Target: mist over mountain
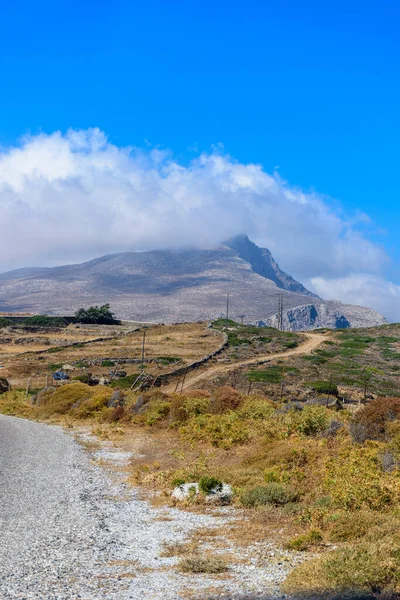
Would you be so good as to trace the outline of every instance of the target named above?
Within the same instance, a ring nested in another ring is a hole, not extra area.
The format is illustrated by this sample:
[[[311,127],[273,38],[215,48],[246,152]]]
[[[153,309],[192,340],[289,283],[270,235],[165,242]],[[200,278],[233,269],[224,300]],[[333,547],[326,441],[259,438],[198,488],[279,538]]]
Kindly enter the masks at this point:
[[[244,234],[229,239],[225,244],[201,249],[157,250],[142,252],[128,252],[106,255],[84,263],[50,268],[25,268],[0,274],[0,311],[24,311],[54,314],[73,314],[79,307],[108,302],[119,318],[148,321],[175,322],[205,320],[218,317],[225,312],[227,293],[230,297],[230,313],[233,319],[243,315],[246,321],[274,324],[280,296],[282,296],[286,329],[310,329],[321,326],[340,327],[355,327],[381,324],[385,321],[383,317],[371,309],[322,300],[289,275],[282,271],[267,249],[258,247]],[[309,307],[300,311],[297,307]]]

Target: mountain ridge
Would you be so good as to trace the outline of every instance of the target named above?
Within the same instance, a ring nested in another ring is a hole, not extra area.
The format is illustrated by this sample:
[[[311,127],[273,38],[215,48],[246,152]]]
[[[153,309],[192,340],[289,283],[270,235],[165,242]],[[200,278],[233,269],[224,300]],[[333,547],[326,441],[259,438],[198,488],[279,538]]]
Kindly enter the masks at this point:
[[[0,275],[0,311],[19,311],[55,314],[71,314],[81,307],[108,302],[119,318],[146,321],[176,322],[206,320],[221,316],[225,312],[226,296],[230,294],[231,317],[246,315],[246,321],[273,322],[281,296],[285,311],[312,305],[321,317],[317,320],[312,309],[292,314],[285,322],[288,328],[299,328],[300,322],[304,329],[316,328],[316,323],[347,323],[352,326],[368,323],[375,325],[385,322],[383,317],[371,309],[340,304],[322,300],[281,269],[267,249],[260,248],[244,235],[239,235],[218,246],[199,249],[193,248],[109,254],[81,263],[48,268],[33,267],[14,270]]]

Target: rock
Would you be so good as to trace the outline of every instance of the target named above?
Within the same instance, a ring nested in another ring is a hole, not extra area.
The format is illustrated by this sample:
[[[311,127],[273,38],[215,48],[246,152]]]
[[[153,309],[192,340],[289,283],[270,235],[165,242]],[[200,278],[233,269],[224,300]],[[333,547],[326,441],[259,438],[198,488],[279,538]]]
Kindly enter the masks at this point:
[[[139,395],[137,399],[135,404],[130,408],[130,412],[134,414],[142,414],[146,409],[146,403],[143,395]]]
[[[293,401],[295,402],[288,402],[288,403],[284,405],[276,411],[276,414],[284,414],[292,410],[298,411],[302,411],[304,407],[307,403],[303,403],[298,401]]]
[[[6,393],[7,392],[11,390],[11,386],[7,379],[3,377],[0,377],[0,394]]]
[[[199,487],[198,483],[185,483],[178,486],[173,489],[171,496],[175,499],[181,501],[185,500],[198,495],[199,493]]]
[[[36,395],[36,399],[35,404],[37,405],[41,405],[46,404],[47,401],[54,392],[57,389],[53,386],[48,386],[39,391],[37,395]],[[34,397],[32,397],[31,402],[32,404],[33,399]]]
[[[230,504],[232,500],[233,496],[233,492],[232,487],[228,484],[223,484],[221,488],[213,490],[206,496],[205,501],[206,503],[222,505]]]
[[[225,505],[231,503],[233,496],[233,492],[232,487],[228,484],[222,484],[222,487],[216,488],[207,495],[205,497],[205,503],[212,504]],[[182,501],[198,496],[200,492],[198,483],[193,482],[191,483],[184,483],[174,488],[171,495],[175,500]]]
[[[311,405],[316,406],[323,406],[332,408],[333,407],[342,408],[342,406],[340,402],[336,397],[332,396],[322,396],[320,397],[312,398],[308,400],[305,404],[311,406]]]
[[[324,433],[324,437],[334,437],[337,433],[340,430],[344,427],[343,423],[340,422],[335,420],[332,420],[327,428]]]
[[[119,391],[114,392],[114,393],[107,402],[107,406],[115,408],[116,407],[125,405],[125,397],[123,393],[123,392]]]

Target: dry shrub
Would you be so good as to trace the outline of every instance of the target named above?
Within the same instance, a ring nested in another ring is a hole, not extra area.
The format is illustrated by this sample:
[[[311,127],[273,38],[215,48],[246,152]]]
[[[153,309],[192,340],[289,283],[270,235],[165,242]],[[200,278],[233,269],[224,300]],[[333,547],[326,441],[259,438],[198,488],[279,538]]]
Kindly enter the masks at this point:
[[[90,396],[77,404],[78,406],[72,408],[71,414],[79,418],[86,418],[102,411],[107,405],[108,401],[114,393],[113,390],[104,386],[98,386],[94,387],[90,387]]]
[[[335,542],[358,541],[368,535],[369,538],[375,534],[377,527],[381,538],[383,532],[382,527],[387,517],[376,512],[364,510],[353,512],[347,511],[341,514],[333,521],[329,535],[330,540]],[[391,525],[392,527],[392,520],[390,520]]]
[[[113,390],[104,386],[91,387],[86,384],[78,382],[62,385],[40,399],[40,404],[36,409],[37,416],[46,418],[51,416],[69,413],[78,418],[85,418],[102,411],[107,404],[108,399],[112,396]]]
[[[400,482],[389,475],[384,473],[378,467],[381,450],[381,444],[371,441],[362,446],[348,446],[340,449],[339,453],[327,460],[323,485],[326,493],[332,498],[333,505],[340,509],[351,510],[359,510],[363,509],[374,510],[383,510],[398,500],[400,489]]]
[[[122,420],[127,417],[126,416],[126,411],[124,406],[117,406],[113,408],[109,414],[107,419],[110,423],[114,423]]]
[[[227,560],[222,557],[214,556],[203,556],[193,555],[181,560],[178,565],[179,570],[185,573],[199,573],[216,574],[226,572],[228,568]]]
[[[362,443],[369,439],[374,440],[385,440],[387,437],[388,424],[392,421],[400,419],[400,398],[396,397],[382,397],[374,400],[356,412],[350,426],[350,430],[353,440],[358,443]]]
[[[285,546],[289,549],[300,551],[308,550],[311,548],[321,545],[323,539],[322,535],[320,531],[315,529],[311,529],[311,530],[304,534],[299,535],[291,539]]]
[[[394,600],[399,598],[400,588],[400,540],[389,537],[374,543],[363,543],[333,551],[319,558],[308,561],[297,567],[290,573],[283,586],[283,590],[287,593],[307,597],[314,597],[318,595],[322,598],[366,598],[367,593],[369,598],[381,598],[387,600]]]
[[[2,414],[19,416],[22,417],[29,417],[32,411],[29,400],[27,398],[25,392],[13,390],[0,395],[0,411]]]
[[[204,414],[209,410],[210,399],[210,394],[207,392],[203,394],[203,390],[198,390],[199,394],[192,393],[183,395],[175,394],[171,395],[171,403],[170,418],[172,422],[182,423],[197,415]]]
[[[241,402],[242,398],[241,394],[236,390],[229,386],[222,386],[216,390],[211,400],[211,408],[213,413],[221,414],[231,410],[235,410]]]

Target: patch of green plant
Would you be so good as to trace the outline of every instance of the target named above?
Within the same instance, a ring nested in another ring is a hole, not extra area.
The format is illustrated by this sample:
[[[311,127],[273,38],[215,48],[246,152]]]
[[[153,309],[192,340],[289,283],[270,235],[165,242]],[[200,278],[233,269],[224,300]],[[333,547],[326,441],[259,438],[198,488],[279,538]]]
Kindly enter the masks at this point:
[[[305,385],[310,388],[314,391],[318,393],[331,395],[338,396],[338,390],[337,385],[331,382],[322,380],[317,380],[319,381],[307,382],[306,381]]]
[[[101,365],[103,367],[113,367],[115,366],[115,362],[111,360],[104,360]]]
[[[77,361],[75,364],[76,367],[79,368],[88,368],[90,366],[89,363],[88,363],[84,361]]]
[[[210,476],[204,476],[199,479],[199,488],[203,493],[207,495],[214,491],[220,491],[222,488],[222,482],[218,479],[214,477]]]
[[[307,550],[313,547],[320,545],[323,540],[323,537],[320,531],[315,529],[311,529],[310,531],[304,534],[296,536],[289,541],[286,545],[287,548],[292,550],[301,551]]]
[[[155,359],[155,360],[163,365],[167,365],[181,362],[181,360],[179,357],[169,356],[160,356]]]
[[[50,353],[56,353],[64,351],[66,349],[63,347],[54,347],[49,349],[45,352]]]
[[[6,318],[2,317],[0,317],[0,329],[3,328],[5,328],[10,326],[13,324],[12,321]]]
[[[67,327],[69,323],[61,317],[54,316],[40,315],[34,315],[36,316],[28,317],[24,318],[23,325],[29,326],[50,327],[64,328]]]
[[[249,381],[259,382],[274,383],[280,383],[283,378],[284,368],[280,366],[271,366],[266,369],[262,370],[252,370],[247,373],[247,377]]]
[[[253,488],[242,492],[240,499],[243,506],[247,508],[252,508],[269,504],[276,505],[282,505],[293,502],[298,501],[298,493],[290,488],[273,482],[266,485]]]
[[[62,363],[49,363],[47,368],[51,371],[57,371],[61,369],[63,365]]]
[[[136,374],[129,375],[125,377],[111,380],[110,384],[110,387],[125,390],[130,388],[138,377],[140,373],[134,373]]]

